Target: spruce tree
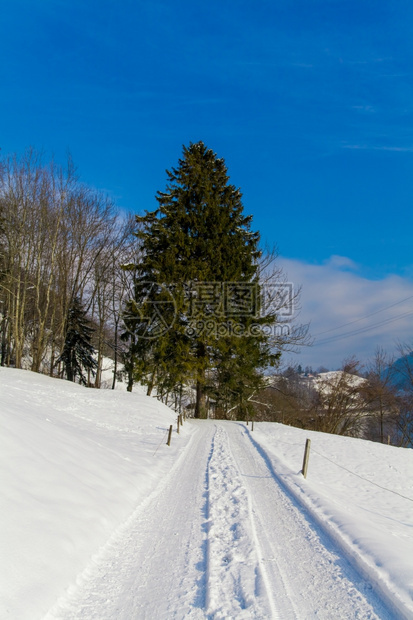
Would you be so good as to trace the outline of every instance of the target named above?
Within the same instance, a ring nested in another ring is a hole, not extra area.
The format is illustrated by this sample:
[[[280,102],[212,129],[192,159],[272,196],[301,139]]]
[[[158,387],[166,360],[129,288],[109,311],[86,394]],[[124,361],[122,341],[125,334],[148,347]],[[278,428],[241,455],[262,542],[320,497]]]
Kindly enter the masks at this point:
[[[231,317],[227,305],[236,304],[240,286],[246,284],[259,295],[257,263],[260,256],[259,233],[251,230],[252,216],[244,215],[241,191],[230,183],[225,162],[200,142],[183,148],[183,156],[176,167],[167,172],[168,180],[166,190],[157,194],[158,209],[136,218],[141,227],[138,236],[142,242],[143,258],[141,264],[136,266],[135,297],[128,303],[129,327],[134,323],[134,334],[141,337],[141,345],[149,354],[148,358],[154,364],[160,352],[169,352],[163,360],[163,373],[177,380],[192,378],[196,386],[196,398],[195,417],[203,417],[209,378],[216,370],[216,364],[226,356],[220,349],[229,349],[232,341],[232,360],[242,353],[241,340],[247,338],[256,352],[249,364],[271,362],[271,355],[267,349],[263,335],[247,336],[232,336],[231,327],[234,322],[241,322],[246,329],[252,317]],[[141,308],[151,306],[161,308],[164,323],[171,326],[156,338],[149,340],[154,324],[142,319],[149,314]],[[167,304],[168,293],[173,297],[174,306]],[[273,318],[260,318],[261,322],[273,322]],[[255,311],[260,303],[255,301]]]
[[[66,335],[63,350],[56,363],[63,363],[65,370],[67,380],[74,382],[78,376],[82,384],[87,385],[87,378],[83,371],[90,371],[94,376],[97,363],[93,356],[95,351],[91,343],[91,336],[94,331],[87,318],[79,298],[75,297],[69,307],[66,325]]]

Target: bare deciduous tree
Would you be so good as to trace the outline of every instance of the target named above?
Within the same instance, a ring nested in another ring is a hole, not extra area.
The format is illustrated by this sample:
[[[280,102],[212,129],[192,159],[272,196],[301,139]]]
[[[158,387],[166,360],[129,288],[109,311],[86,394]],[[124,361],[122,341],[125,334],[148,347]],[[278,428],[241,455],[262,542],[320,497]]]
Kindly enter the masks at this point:
[[[123,219],[116,213],[113,203],[103,194],[80,183],[70,156],[64,169],[53,162],[44,165],[42,154],[30,148],[22,157],[12,155],[0,163],[0,297],[1,363],[21,367],[23,363],[35,371],[53,371],[54,361],[62,351],[65,335],[68,308],[75,297],[79,298],[89,313],[93,313],[98,329],[98,350],[101,359],[107,326],[111,316],[110,305],[112,271],[120,268],[115,262],[126,240]]]
[[[370,413],[369,434],[369,438],[373,440],[378,440],[383,443],[388,440],[388,435],[392,433],[393,420],[398,410],[398,405],[394,380],[394,357],[390,357],[381,347],[377,347],[374,357],[368,368],[365,384],[362,387],[361,392]]]

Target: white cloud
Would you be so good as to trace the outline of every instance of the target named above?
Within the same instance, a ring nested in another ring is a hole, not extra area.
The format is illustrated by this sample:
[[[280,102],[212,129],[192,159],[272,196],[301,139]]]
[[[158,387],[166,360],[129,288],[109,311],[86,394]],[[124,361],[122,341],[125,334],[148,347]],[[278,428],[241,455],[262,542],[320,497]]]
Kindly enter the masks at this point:
[[[281,258],[279,262],[291,282],[297,287],[302,285],[301,304],[298,321],[304,323],[310,323],[310,332],[314,340],[313,346],[303,348],[297,356],[288,359],[294,363],[300,363],[304,366],[310,365],[314,368],[323,365],[331,369],[338,368],[344,359],[355,355],[363,362],[372,357],[377,346],[381,346],[390,353],[394,353],[396,341],[413,342],[413,280],[396,275],[392,275],[380,280],[370,280],[358,274],[358,265],[348,257],[333,256],[323,264],[311,264],[296,260]]]
[[[324,264],[336,268],[346,268],[354,270],[358,270],[358,266],[352,259],[338,255],[332,255]]]
[[[396,152],[413,152],[413,146],[391,146],[379,145],[357,144],[343,144],[342,147],[346,149],[361,150],[374,150]]]

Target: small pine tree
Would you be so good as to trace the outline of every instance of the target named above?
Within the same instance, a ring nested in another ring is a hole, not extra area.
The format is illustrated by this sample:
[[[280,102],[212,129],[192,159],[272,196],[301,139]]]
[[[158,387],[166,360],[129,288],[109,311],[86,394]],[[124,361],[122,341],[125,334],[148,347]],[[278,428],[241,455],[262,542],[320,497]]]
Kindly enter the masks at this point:
[[[94,330],[90,325],[79,298],[75,297],[70,305],[67,318],[67,324],[65,341],[63,350],[56,363],[63,363],[65,368],[66,377],[68,381],[76,381],[77,376],[82,384],[87,385],[87,379],[83,371],[90,371],[94,376],[97,363],[93,356],[95,351],[91,343],[91,336]]]

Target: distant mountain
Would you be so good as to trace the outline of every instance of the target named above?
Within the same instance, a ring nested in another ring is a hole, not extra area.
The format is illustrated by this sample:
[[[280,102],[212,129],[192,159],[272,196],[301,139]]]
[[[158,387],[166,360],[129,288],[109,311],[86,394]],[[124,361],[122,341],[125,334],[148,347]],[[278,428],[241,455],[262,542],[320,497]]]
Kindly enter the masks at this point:
[[[397,389],[402,390],[412,389],[413,385],[413,351],[407,355],[397,359],[390,367],[391,373],[391,382]]]

